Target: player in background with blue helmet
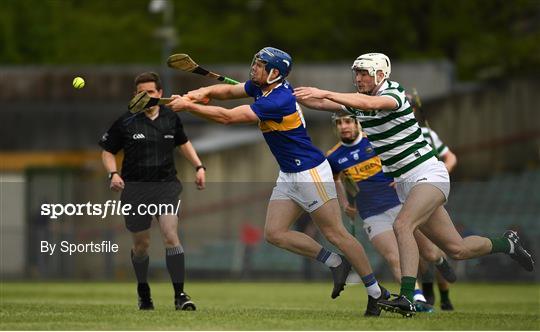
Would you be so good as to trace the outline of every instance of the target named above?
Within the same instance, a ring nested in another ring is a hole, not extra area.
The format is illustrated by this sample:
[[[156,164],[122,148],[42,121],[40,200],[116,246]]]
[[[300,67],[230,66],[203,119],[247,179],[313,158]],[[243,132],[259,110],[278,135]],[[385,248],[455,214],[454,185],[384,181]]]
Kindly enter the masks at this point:
[[[175,111],[188,111],[193,114],[222,124],[245,123],[257,123],[269,147],[280,167],[279,175],[268,205],[265,227],[265,239],[272,244],[295,253],[316,259],[330,268],[334,279],[334,287],[331,297],[336,298],[343,289],[352,265],[362,278],[368,292],[368,306],[364,315],[377,316],[381,313],[376,303],[381,299],[387,299],[390,295],[376,280],[363,247],[346,229],[343,224],[331,168],[323,153],[315,147],[307,133],[302,112],[293,94],[293,90],[285,79],[289,75],[292,65],[292,59],[287,53],[273,47],[266,47],[255,54],[251,65],[249,81],[236,85],[220,84],[201,88],[190,92],[183,97],[177,96],[168,106]],[[305,234],[290,229],[293,224],[304,211],[308,212],[325,237],[345,254],[346,258],[330,251]],[[233,99],[253,97],[255,101],[250,105],[242,105],[231,109],[215,106],[197,104],[196,101],[204,102],[210,99]]]

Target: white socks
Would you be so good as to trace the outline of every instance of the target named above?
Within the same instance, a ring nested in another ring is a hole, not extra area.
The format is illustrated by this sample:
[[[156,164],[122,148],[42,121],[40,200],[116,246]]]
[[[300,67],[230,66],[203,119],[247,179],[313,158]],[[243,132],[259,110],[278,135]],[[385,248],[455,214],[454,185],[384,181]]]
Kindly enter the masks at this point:
[[[380,297],[382,293],[381,288],[380,288],[378,283],[376,281],[375,283],[371,285],[366,287],[366,288],[368,295],[376,299]]]
[[[331,253],[324,263],[326,266],[331,267],[335,267],[339,266],[342,262],[342,261],[341,257],[337,254],[335,253]]]

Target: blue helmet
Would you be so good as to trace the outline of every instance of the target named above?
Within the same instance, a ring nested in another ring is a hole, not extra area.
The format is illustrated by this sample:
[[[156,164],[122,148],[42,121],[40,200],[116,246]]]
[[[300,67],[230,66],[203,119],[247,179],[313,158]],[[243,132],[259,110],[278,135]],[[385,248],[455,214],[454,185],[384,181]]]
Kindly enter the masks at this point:
[[[255,59],[261,61],[265,63],[265,69],[269,74],[272,69],[277,69],[281,75],[271,82],[266,82],[270,84],[286,77],[289,75],[292,65],[292,59],[290,55],[283,51],[276,48],[270,47],[265,47],[255,54]]]

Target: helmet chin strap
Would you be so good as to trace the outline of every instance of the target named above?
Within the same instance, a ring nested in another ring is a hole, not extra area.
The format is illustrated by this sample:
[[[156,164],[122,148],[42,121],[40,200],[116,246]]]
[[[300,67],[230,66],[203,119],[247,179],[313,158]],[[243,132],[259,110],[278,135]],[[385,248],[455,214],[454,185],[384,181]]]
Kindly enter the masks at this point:
[[[274,68],[272,68],[269,73],[267,78],[266,83],[269,85],[274,83],[280,80],[282,76],[280,75],[274,79],[270,81],[269,78],[271,77],[274,70]]]
[[[375,70],[374,77],[374,82],[376,87],[378,86],[380,82],[377,82],[378,76],[377,78],[377,73]]]
[[[371,92],[370,94],[374,95],[374,92],[378,91],[378,90],[386,78],[382,77],[384,78],[379,82],[377,81],[378,77],[377,76],[377,72],[375,72],[374,79],[375,86]]]

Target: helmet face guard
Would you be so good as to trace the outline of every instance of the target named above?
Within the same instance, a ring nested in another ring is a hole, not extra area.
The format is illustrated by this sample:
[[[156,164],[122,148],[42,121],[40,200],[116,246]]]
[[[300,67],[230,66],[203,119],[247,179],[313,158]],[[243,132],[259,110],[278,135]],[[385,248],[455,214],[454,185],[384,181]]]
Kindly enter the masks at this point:
[[[251,73],[251,69],[255,63],[255,61],[259,61],[265,64],[265,69],[269,76],[266,81],[266,84],[272,84],[281,80],[282,80],[289,75],[292,65],[292,59],[289,54],[285,52],[275,48],[271,47],[265,47],[255,54],[252,61],[250,68],[250,77],[252,77]],[[280,75],[273,80],[269,80],[274,70],[278,70]]]
[[[351,67],[353,78],[354,85],[356,86],[356,81],[355,77],[358,70],[366,70],[370,76],[374,77],[375,85],[378,86],[384,79],[388,79],[390,75],[391,71],[391,64],[389,58],[385,55],[381,53],[367,53],[359,56],[353,63]],[[377,72],[382,71],[384,78],[378,83]]]
[[[346,143],[350,143],[356,139],[358,138],[358,136],[362,135],[361,132],[362,128],[359,119],[353,115],[350,114],[344,111],[340,111],[338,112],[333,114],[332,117],[333,129],[334,133],[342,142]],[[341,121],[345,119],[349,120],[353,120],[356,123],[358,132],[356,136],[350,141],[348,139],[344,139],[338,129],[338,121]]]
[[[336,125],[336,122],[341,119],[351,119],[355,121],[358,125],[360,129],[361,127],[360,122],[358,118],[355,116],[348,113],[344,111],[340,111],[335,113],[333,113],[331,118],[334,125]]]

